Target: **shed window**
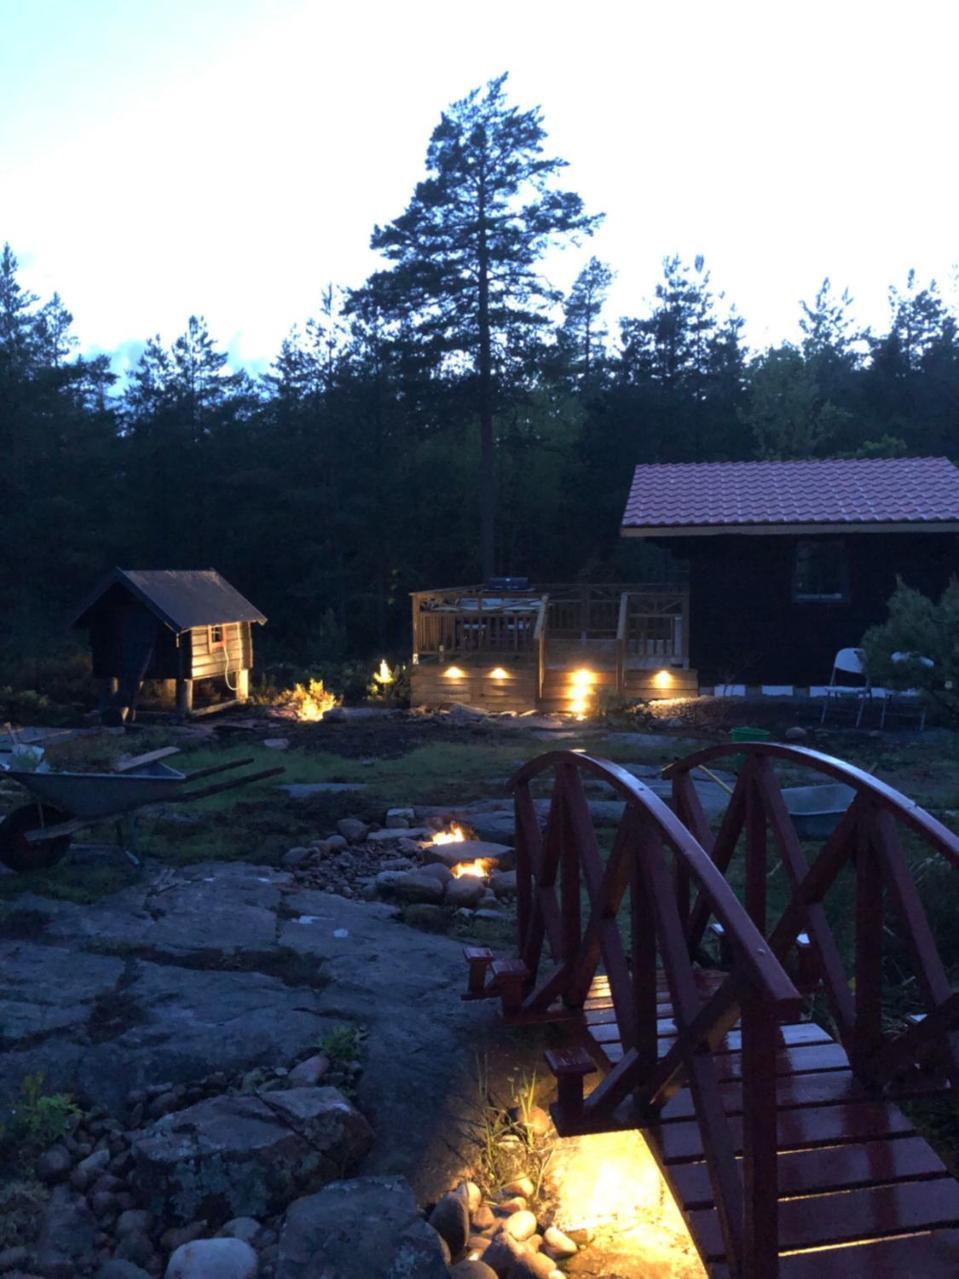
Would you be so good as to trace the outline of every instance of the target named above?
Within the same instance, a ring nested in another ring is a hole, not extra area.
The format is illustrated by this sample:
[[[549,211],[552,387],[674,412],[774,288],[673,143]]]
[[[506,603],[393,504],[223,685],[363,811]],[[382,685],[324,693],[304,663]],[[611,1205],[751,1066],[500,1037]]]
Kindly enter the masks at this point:
[[[225,646],[225,628],[221,625],[209,626],[209,640],[210,648],[221,648]]]
[[[845,602],[848,598],[848,557],[845,545],[840,542],[802,541],[797,544],[793,583],[793,597],[796,602],[813,602],[836,603]]]

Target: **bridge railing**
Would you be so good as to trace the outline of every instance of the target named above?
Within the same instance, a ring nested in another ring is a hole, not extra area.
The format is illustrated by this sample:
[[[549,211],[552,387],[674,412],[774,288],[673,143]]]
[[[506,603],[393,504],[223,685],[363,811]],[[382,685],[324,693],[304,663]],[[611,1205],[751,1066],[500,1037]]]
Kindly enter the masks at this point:
[[[857,767],[805,747],[765,742],[719,746],[691,755],[668,766],[663,775],[672,780],[674,810],[724,876],[742,847],[745,909],[779,961],[790,962],[798,942],[811,949],[813,977],[820,982],[841,1041],[858,1076],[891,1094],[906,1095],[959,1086],[959,995],[953,991],[935,941],[903,841],[904,831],[919,841],[925,855],[931,850],[959,868],[959,837],[911,799]],[[817,772],[852,789],[852,802],[811,862],[791,818],[772,764],[777,761]],[[730,801],[717,832],[711,830],[692,779],[700,766],[714,765],[733,754],[744,757]],[[920,1007],[905,1025],[883,1015],[889,991],[889,956],[895,944],[897,968],[910,956]],[[688,948],[695,953],[714,909],[702,892],[694,896],[691,878],[679,867],[676,890]],[[823,903],[846,867],[852,871],[854,944],[844,955]],[[779,918],[771,919],[766,890],[773,867],[771,854],[778,854],[792,896]]]
[[[556,1116],[568,1130],[608,1127],[619,1105],[631,1101],[637,1122],[648,1123],[676,1090],[687,1083],[691,1090],[728,1260],[745,1275],[775,1279],[778,1265],[778,1204],[775,1059],[780,1022],[798,1015],[802,999],[706,849],[656,794],[619,766],[574,752],[552,752],[530,762],[514,776],[519,940],[526,990],[514,1012],[517,1017],[545,1015],[559,1000],[569,1009],[581,1009],[600,963],[605,970],[623,1045],[623,1057],[589,1096]],[[696,987],[687,939],[689,887],[722,924],[734,959],[733,972],[704,1003]],[[738,1161],[711,1051],[742,1017],[743,1159]],[[626,801],[610,856],[602,855],[590,816],[583,778],[601,779]],[[660,965],[668,985],[678,1035],[663,1057],[658,1057],[657,976]],[[531,786],[548,773],[554,782],[545,832],[540,831]],[[620,925],[628,897],[629,950]],[[584,927],[582,913],[584,891],[591,911]]]

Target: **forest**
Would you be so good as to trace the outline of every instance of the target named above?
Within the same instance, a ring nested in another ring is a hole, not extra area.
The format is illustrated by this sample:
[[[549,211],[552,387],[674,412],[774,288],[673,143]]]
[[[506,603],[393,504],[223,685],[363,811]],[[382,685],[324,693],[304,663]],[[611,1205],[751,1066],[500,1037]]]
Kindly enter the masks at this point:
[[[618,525],[633,466],[638,462],[893,455],[948,455],[959,462],[959,330],[935,283],[909,278],[890,287],[888,321],[881,332],[859,327],[849,295],[826,278],[798,308],[801,341],[748,350],[742,315],[714,288],[702,257],[665,259],[655,298],[638,314],[608,319],[604,301],[615,267],[589,254],[589,238],[600,217],[561,184],[564,161],[549,155],[541,112],[510,105],[503,76],[448,108],[430,139],[424,176],[398,219],[371,232],[385,265],[358,288],[320,287],[318,313],[291,330],[265,376],[234,370],[201,316],[191,316],[172,346],[151,337],[131,375],[120,380],[107,355],[81,356],[67,297],[35,298],[21,281],[15,246],[4,246],[0,268],[0,498],[5,523],[0,570],[0,682],[19,666],[63,652],[71,607],[109,567],[216,567],[269,616],[261,650],[271,659],[305,664],[408,650],[409,591],[479,581],[494,571],[544,580],[647,579],[658,569],[641,547],[619,543]],[[544,257],[562,243],[581,255],[582,271],[565,296],[544,278]]]

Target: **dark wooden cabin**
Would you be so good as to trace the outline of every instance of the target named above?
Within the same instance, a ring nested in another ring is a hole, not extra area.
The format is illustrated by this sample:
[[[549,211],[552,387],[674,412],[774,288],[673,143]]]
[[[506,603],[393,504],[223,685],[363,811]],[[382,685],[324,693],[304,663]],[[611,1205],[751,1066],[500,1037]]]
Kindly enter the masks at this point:
[[[959,470],[944,457],[651,465],[637,465],[623,521],[622,536],[653,539],[689,566],[689,663],[698,670],[701,683],[822,685],[828,682],[835,654],[840,648],[857,646],[868,627],[883,620],[898,577],[928,595],[937,596],[959,569]]]
[[[245,702],[249,695],[249,678],[253,662],[252,623],[265,623],[266,618],[215,570],[136,570],[116,568],[101,581],[79,609],[71,625],[89,630],[94,676],[103,682],[102,712],[107,722],[121,722],[133,716],[143,680],[160,681],[166,698],[182,715],[193,712],[195,681],[221,680],[234,701]]]

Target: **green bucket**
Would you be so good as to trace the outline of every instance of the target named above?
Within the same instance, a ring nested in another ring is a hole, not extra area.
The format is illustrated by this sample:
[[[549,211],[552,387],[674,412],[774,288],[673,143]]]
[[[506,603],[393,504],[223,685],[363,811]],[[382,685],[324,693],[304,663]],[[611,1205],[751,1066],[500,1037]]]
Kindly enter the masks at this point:
[[[730,736],[731,740],[738,743],[745,742],[769,741],[772,737],[769,731],[761,728],[745,726],[741,726],[730,729]],[[745,755],[738,754],[733,757],[733,764],[737,769],[742,767],[745,761]]]

